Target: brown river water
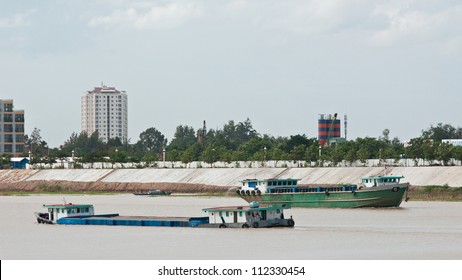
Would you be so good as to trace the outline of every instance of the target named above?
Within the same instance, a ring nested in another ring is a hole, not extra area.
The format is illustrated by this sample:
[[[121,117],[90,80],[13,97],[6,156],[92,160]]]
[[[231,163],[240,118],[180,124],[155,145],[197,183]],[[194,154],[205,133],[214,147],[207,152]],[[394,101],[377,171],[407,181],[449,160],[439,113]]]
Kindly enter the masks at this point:
[[[33,211],[41,211],[41,204],[63,203],[63,195],[31,195],[27,196],[0,196],[0,259],[5,260],[134,260],[162,260],[231,259],[235,260],[254,259],[281,260],[295,259],[310,260],[361,260],[365,259],[380,260],[462,260],[462,202],[403,202],[400,208],[358,209],[313,209],[295,208],[286,210],[285,217],[294,216],[295,228],[245,229],[222,229],[114,226],[46,225],[36,223]],[[169,216],[205,216],[201,209],[209,207],[239,205],[247,205],[244,200],[233,197],[207,197],[189,196],[141,197],[128,194],[115,195],[68,195],[64,197],[67,202],[94,204],[96,214],[118,213],[124,215]]]

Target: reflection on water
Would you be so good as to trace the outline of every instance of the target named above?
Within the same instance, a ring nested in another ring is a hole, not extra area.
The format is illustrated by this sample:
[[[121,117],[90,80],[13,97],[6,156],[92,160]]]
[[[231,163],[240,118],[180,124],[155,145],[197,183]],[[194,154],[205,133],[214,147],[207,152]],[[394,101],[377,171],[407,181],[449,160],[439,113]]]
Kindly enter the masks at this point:
[[[294,228],[249,229],[219,229],[101,226],[43,225],[36,222],[33,212],[41,210],[41,205],[48,203],[62,203],[63,196],[35,195],[31,196],[0,196],[0,259],[7,259],[462,259],[462,202],[404,202],[401,208],[356,209],[310,209],[296,208],[287,210],[286,217],[292,215],[296,224]],[[78,195],[65,197],[67,202],[95,204],[96,214],[117,213],[124,215],[205,216],[201,209],[209,207],[232,205],[247,205],[244,200],[233,197],[198,197],[192,196],[144,197],[126,194],[122,195]]]

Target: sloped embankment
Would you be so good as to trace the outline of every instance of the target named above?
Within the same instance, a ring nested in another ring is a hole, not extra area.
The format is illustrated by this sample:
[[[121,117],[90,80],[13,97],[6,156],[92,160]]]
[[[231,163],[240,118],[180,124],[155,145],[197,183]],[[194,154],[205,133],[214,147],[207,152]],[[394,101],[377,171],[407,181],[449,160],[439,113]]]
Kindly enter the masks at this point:
[[[223,193],[228,191],[230,187],[224,186],[217,186],[201,184],[168,183],[144,183],[122,182],[86,182],[64,181],[23,181],[19,182],[7,182],[9,183],[0,182],[0,192],[72,192],[99,192],[103,193],[108,192],[136,192],[153,189],[169,191],[176,193]]]
[[[462,186],[462,166],[452,166],[450,167],[390,167],[386,169],[382,167],[302,168],[223,168],[175,169],[64,169],[42,170],[0,170],[0,191],[51,192],[65,191],[70,192],[133,192],[150,189],[166,190],[178,193],[221,193],[229,191],[239,186],[239,181],[248,178],[266,179],[271,178],[298,178],[300,185],[319,185],[358,184],[361,177],[387,174],[403,175],[406,181],[415,187],[432,186],[447,186],[451,188]]]

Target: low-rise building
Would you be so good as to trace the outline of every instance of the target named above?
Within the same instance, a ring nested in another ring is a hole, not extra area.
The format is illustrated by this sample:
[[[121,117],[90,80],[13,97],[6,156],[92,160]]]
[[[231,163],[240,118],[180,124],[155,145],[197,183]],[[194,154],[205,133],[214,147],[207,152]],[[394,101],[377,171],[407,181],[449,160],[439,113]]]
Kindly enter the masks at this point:
[[[24,110],[14,110],[13,101],[12,99],[2,99],[0,102],[0,155],[7,154],[13,156],[18,156],[24,152],[24,132],[25,130],[24,125],[25,121],[24,116]]]

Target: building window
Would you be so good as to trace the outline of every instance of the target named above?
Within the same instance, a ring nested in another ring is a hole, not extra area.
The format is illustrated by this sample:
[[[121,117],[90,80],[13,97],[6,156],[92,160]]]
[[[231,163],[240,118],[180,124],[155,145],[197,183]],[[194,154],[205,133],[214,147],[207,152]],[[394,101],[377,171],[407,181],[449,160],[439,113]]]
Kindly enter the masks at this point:
[[[16,151],[14,152],[18,153],[22,153],[24,150],[24,145],[16,145]]]
[[[12,112],[13,110],[13,104],[4,104],[4,112]]]
[[[7,153],[12,153],[12,145],[8,144],[9,145],[4,145],[4,152]]]
[[[18,122],[24,122],[24,114],[15,114],[15,121]]]
[[[24,132],[24,124],[16,124],[15,127],[15,132]]]
[[[13,125],[11,124],[4,124],[4,132],[13,132]]]
[[[17,134],[15,138],[16,138],[15,141],[16,139],[16,143],[23,143],[24,141],[24,135],[20,134]]]
[[[12,143],[13,141],[13,136],[11,135],[4,135],[4,142],[8,143]]]
[[[6,122],[11,122],[13,121],[13,117],[12,114],[4,114],[4,116],[3,121]]]

